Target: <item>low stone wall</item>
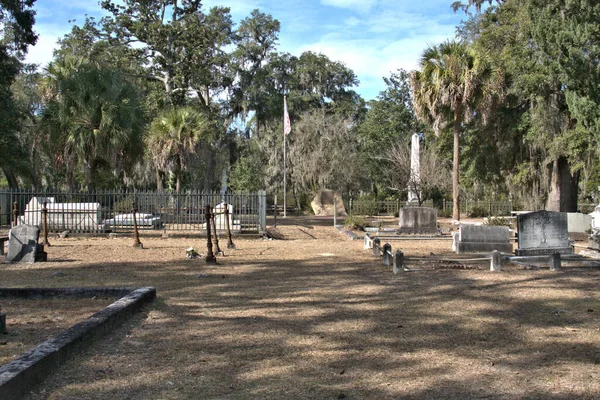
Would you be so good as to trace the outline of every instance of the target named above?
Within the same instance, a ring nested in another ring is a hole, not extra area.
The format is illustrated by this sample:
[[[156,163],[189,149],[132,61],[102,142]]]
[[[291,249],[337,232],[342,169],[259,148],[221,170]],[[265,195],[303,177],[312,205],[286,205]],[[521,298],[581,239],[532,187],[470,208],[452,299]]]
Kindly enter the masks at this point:
[[[124,296],[97,313],[82,322],[75,325],[20,356],[15,360],[0,367],[0,400],[15,400],[20,398],[25,394],[36,384],[40,383],[67,359],[95,340],[107,334],[126,320],[134,313],[140,310],[144,304],[153,300],[156,296],[156,291],[154,287],[147,287],[134,290],[127,288],[100,288],[34,289],[0,289],[0,297],[44,298],[61,297],[83,298]]]

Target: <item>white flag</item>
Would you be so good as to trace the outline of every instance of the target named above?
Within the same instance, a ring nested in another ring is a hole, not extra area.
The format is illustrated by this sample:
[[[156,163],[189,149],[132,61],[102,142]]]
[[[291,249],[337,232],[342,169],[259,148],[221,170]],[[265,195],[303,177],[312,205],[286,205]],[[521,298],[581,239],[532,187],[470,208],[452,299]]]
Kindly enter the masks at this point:
[[[284,135],[288,135],[291,131],[291,124],[288,112],[286,98],[284,95]]]

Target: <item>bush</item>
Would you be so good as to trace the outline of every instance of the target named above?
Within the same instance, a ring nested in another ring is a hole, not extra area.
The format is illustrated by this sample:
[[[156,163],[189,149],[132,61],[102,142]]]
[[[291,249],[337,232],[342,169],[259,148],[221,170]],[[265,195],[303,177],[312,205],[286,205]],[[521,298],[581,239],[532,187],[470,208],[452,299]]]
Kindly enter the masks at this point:
[[[513,220],[509,219],[510,218],[496,217],[489,217],[484,223],[484,225],[495,226],[506,226],[512,229],[513,227]]]
[[[488,210],[484,208],[480,207],[473,207],[467,215],[470,218],[478,218],[487,217],[489,214]]]
[[[452,210],[438,210],[438,217],[441,218],[451,218],[452,216]]]
[[[347,229],[352,229],[363,230],[363,232],[366,225],[367,227],[367,222],[364,217],[355,216],[351,214],[346,217],[344,221],[344,224]]]

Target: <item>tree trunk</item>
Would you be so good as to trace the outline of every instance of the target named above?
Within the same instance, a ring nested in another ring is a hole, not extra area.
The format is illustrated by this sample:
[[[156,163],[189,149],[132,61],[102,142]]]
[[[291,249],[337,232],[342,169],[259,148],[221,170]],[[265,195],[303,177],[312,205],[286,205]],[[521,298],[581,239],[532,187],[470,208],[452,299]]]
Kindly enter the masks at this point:
[[[161,192],[164,190],[163,179],[162,175],[159,169],[157,167],[156,169],[156,179],[157,189],[160,193]]]
[[[455,111],[454,120],[454,140],[453,163],[453,219],[459,221],[460,219],[460,212],[459,189],[459,158],[460,154],[459,141],[461,125],[460,116],[461,116],[459,108]]]
[[[204,193],[210,193],[212,190],[213,178],[214,174],[214,170],[216,162],[215,157],[211,148],[207,145],[206,154],[207,155],[206,162],[206,168],[205,172],[203,189]]]
[[[566,158],[562,156],[552,162],[552,166],[550,190],[546,206],[547,211],[566,212],[577,212],[578,182],[579,184],[579,171],[571,175],[569,163]]]
[[[87,187],[88,191],[89,194],[93,193],[95,189],[95,169],[96,169],[94,161],[90,161],[84,160],[83,167],[84,165],[84,173]]]
[[[14,173],[9,167],[3,165],[2,170],[6,178],[9,185],[10,189],[17,190],[19,189],[18,184],[18,182]]]

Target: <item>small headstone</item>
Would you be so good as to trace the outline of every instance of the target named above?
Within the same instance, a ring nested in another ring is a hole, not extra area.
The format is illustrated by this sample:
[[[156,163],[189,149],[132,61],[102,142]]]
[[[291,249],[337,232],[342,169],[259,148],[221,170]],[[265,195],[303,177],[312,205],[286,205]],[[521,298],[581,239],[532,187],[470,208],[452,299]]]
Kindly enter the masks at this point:
[[[563,254],[573,254],[573,248],[569,245],[568,230],[568,223],[566,213],[546,211],[540,211],[523,214],[517,216],[518,238],[518,248],[516,251],[516,256],[543,255],[549,255],[555,252]]]
[[[399,272],[403,272],[404,270],[404,254],[402,251],[398,250],[394,253],[393,260],[393,273],[396,274]]]
[[[453,249],[457,254],[470,253],[487,253],[495,250],[506,253],[513,253],[513,246],[510,240],[510,229],[506,226],[489,226],[461,225],[458,234],[453,236]]]
[[[549,257],[549,264],[550,270],[555,271],[560,271],[561,269],[561,257],[560,253],[556,252],[553,252]]]
[[[383,251],[383,264],[389,267],[392,263],[392,253],[391,255],[392,248],[391,244],[387,243],[385,243],[382,249]]]
[[[412,234],[434,234],[438,232],[437,223],[437,209],[425,207],[404,207],[399,210],[399,233]]]
[[[38,242],[40,231],[36,226],[22,224],[11,229],[9,233],[9,241],[7,261],[12,262],[17,262],[32,263],[38,261],[46,261],[47,255],[44,251],[42,246],[38,244]]]
[[[379,257],[381,256],[380,251],[380,242],[381,242],[379,238],[374,238],[373,241],[373,254],[375,257]]]
[[[496,272],[501,271],[501,255],[497,250],[493,250],[491,254],[490,271],[492,271]]]

